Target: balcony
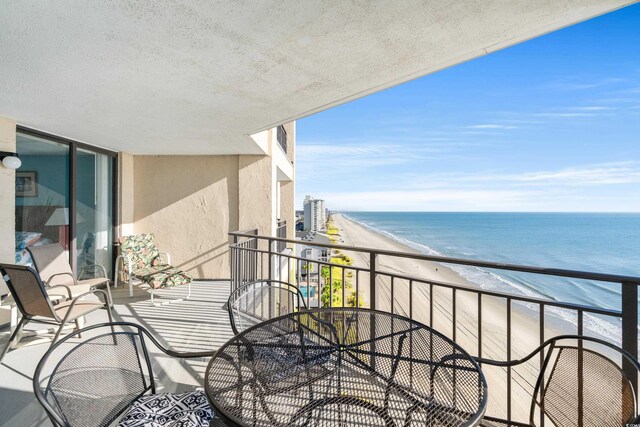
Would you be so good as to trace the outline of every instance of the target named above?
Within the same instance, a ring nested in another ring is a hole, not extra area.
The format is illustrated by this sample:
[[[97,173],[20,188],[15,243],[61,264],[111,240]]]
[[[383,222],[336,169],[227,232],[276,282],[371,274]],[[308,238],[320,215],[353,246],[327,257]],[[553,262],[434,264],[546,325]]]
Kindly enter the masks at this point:
[[[473,356],[502,360],[521,358],[529,349],[523,349],[522,336],[531,336],[538,344],[552,337],[556,330],[549,318],[550,313],[560,310],[574,314],[576,333],[589,335],[589,321],[595,316],[604,316],[621,321],[621,335],[604,337],[623,347],[633,355],[637,355],[637,288],[640,278],[614,275],[455,259],[340,245],[314,244],[335,252],[352,254],[369,260],[368,268],[322,261],[311,261],[294,255],[290,248],[301,242],[285,238],[286,222],[281,221],[275,236],[261,236],[255,229],[230,233],[231,281],[194,281],[191,300],[154,308],[149,303],[147,293],[137,287],[133,298],[129,298],[126,285],[113,289],[115,311],[113,320],[134,322],[145,326],[167,347],[180,351],[198,351],[215,350],[233,336],[225,304],[230,292],[244,283],[261,279],[272,278],[295,283],[300,287],[318,286],[317,295],[322,295],[323,287],[329,286],[330,293],[343,293],[340,299],[350,305],[364,306],[409,317],[433,328],[459,344]],[[621,309],[615,310],[535,298],[450,283],[432,281],[392,271],[385,267],[385,259],[399,258],[413,262],[427,261],[530,273],[533,280],[541,275],[620,284],[622,290]],[[46,331],[41,331],[6,356],[0,370],[3,383],[0,389],[0,424],[5,425],[49,425],[45,414],[33,398],[31,380],[35,366],[47,349],[50,336]],[[489,385],[489,403],[486,415],[500,420],[525,421],[535,373],[542,362],[542,357],[520,368],[484,366],[483,370]],[[153,349],[154,367],[161,392],[181,392],[202,386],[208,360],[177,361]],[[87,325],[107,321],[103,310],[86,317]],[[311,283],[302,266],[311,263],[320,283]],[[354,296],[350,301],[346,286],[340,285],[350,278]],[[530,312],[530,322],[522,322],[521,311],[523,307]],[[319,302],[321,307],[333,307],[334,298]],[[7,342],[8,330],[0,335],[0,346]],[[165,297],[184,291],[167,289]]]
[[[638,288],[640,278],[616,275],[449,258],[341,245],[313,244],[369,261],[367,267],[339,264],[321,260],[312,261],[281,251],[282,245],[289,247],[302,242],[276,237],[260,236],[256,234],[237,232],[232,234],[235,243],[231,244],[232,270],[231,289],[251,281],[270,278],[294,283],[301,288],[319,287],[319,296],[325,287],[329,287],[329,296],[338,293],[339,298],[328,298],[320,303],[320,307],[335,307],[335,301],[346,302],[346,306],[363,306],[409,317],[437,330],[460,345],[473,356],[496,360],[520,359],[550,338],[568,333],[597,337],[620,346],[636,358],[638,353]],[[571,278],[576,286],[596,286],[600,283],[617,284],[621,292],[620,309],[608,309],[571,302],[537,298],[461,284],[435,281],[412,276],[410,272],[393,271],[385,266],[387,260],[397,258],[416,263],[426,261],[449,265],[468,266],[497,271],[516,271],[528,274],[532,281],[541,276]],[[525,423],[529,420],[529,408],[538,372],[544,361],[542,353],[523,366],[511,367],[482,366],[489,385],[489,403],[485,416],[497,420]],[[620,325],[619,334],[595,333],[590,327],[597,318],[608,318]],[[621,366],[637,384],[637,372],[628,364],[619,362]],[[568,320],[561,326],[552,314],[563,313]],[[320,283],[312,283],[308,271],[317,271]],[[272,265],[285,265],[280,270],[272,269]],[[307,306],[314,306],[307,294]],[[582,379],[575,386],[580,388],[584,386]],[[347,291],[347,281],[352,285]]]

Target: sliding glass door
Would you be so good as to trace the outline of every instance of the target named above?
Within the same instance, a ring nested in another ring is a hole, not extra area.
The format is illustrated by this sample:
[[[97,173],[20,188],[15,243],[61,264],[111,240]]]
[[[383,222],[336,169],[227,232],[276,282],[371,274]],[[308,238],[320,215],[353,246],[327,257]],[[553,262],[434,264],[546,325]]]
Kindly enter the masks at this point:
[[[112,265],[113,235],[113,179],[114,157],[84,149],[78,148],[76,155],[76,189],[75,193],[76,207],[76,265],[79,272],[87,266],[97,264],[104,266],[109,274]]]
[[[113,264],[114,206],[114,180],[117,154],[84,144],[26,129],[20,128],[16,139],[17,151],[23,163],[16,173],[16,261],[21,264],[31,264],[26,247],[55,243],[60,244],[68,254],[71,266],[78,274],[87,265],[102,264],[110,278]],[[86,271],[89,277],[98,272],[90,269]]]

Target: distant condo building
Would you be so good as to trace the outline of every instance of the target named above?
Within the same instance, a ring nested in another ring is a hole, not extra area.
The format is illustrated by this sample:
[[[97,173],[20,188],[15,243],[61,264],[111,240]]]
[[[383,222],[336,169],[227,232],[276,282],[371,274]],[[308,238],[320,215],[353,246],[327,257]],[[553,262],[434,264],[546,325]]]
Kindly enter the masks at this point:
[[[308,195],[304,199],[303,205],[304,209],[304,231],[326,231],[326,214],[325,201],[321,199],[315,199]]]

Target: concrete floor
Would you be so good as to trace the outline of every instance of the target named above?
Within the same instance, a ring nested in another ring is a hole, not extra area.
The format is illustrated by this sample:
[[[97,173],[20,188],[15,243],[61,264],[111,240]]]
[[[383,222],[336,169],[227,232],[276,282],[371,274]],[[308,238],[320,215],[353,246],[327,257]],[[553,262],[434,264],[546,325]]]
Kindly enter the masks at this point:
[[[115,321],[126,321],[141,324],[153,334],[167,347],[179,351],[198,351],[215,350],[233,336],[229,323],[227,311],[224,307],[229,293],[229,282],[193,282],[191,299],[161,306],[152,306],[149,301],[149,294],[139,287],[134,287],[134,297],[128,298],[128,288],[122,286],[112,290],[115,308],[113,315]],[[36,338],[25,339],[18,348],[8,353],[0,367],[0,426],[47,426],[51,425],[43,410],[34,398],[32,382],[33,373],[38,362],[49,347],[51,335],[43,335]],[[150,349],[158,392],[181,392],[203,387],[203,378],[208,360],[202,359],[187,360],[173,359],[150,345]],[[85,325],[108,321],[106,310],[99,310],[86,317]],[[185,287],[156,292],[156,297],[178,298],[187,292]],[[0,349],[6,344],[10,331],[7,326],[0,331]],[[33,324],[25,329],[46,329],[47,325]]]

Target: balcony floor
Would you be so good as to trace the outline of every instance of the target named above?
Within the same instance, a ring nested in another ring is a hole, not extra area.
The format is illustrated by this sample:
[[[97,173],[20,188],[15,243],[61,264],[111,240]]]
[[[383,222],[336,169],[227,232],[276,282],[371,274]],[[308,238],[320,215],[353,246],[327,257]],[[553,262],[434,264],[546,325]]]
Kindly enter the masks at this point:
[[[143,325],[166,346],[178,351],[204,351],[217,349],[233,335],[229,324],[227,311],[224,307],[229,293],[229,283],[222,281],[193,282],[191,298],[186,301],[155,307],[150,304],[148,293],[134,285],[134,298],[128,298],[128,288],[122,286],[112,290],[115,308],[114,321],[129,321]],[[47,426],[52,425],[35,399],[32,389],[32,377],[37,363],[49,347],[50,335],[45,335],[40,338],[23,339],[19,348],[8,353],[0,367],[0,426]],[[205,369],[208,361],[203,359],[177,360],[163,354],[153,346],[149,346],[158,392],[176,392],[189,391],[202,386]],[[106,310],[99,310],[86,317],[86,325],[107,321]],[[170,298],[178,298],[186,292],[186,287],[160,291]],[[9,327],[0,330],[0,348],[4,348],[9,336]],[[46,328],[48,326],[34,323],[26,329]]]

